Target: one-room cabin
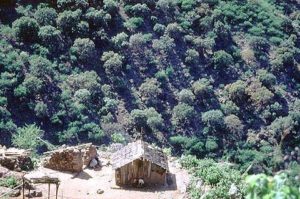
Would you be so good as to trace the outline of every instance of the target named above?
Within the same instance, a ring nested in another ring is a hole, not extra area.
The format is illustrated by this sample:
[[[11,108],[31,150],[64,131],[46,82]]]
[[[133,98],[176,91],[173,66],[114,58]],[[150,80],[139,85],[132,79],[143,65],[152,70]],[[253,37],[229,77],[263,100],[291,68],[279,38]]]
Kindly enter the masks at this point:
[[[121,186],[140,186],[138,185],[146,186],[161,185],[165,185],[166,183],[167,172],[169,171],[168,164],[167,156],[160,150],[151,146],[147,143],[140,140],[129,144],[113,154],[112,157],[112,167],[115,172],[115,179],[116,185]]]

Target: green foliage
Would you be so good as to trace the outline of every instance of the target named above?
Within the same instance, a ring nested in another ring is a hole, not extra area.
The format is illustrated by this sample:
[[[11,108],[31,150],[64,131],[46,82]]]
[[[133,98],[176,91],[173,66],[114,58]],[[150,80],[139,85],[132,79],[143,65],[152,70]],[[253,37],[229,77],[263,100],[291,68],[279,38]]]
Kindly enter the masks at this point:
[[[158,79],[152,78],[148,78],[150,79],[146,79],[144,83],[143,82],[139,88],[139,90],[141,94],[142,100],[149,104],[156,104],[159,96],[162,92],[162,90],[160,87],[160,83],[156,80]]]
[[[36,40],[38,35],[39,27],[39,26],[36,20],[32,18],[28,17],[22,17],[13,22],[12,27],[14,29],[16,36],[20,41],[27,42],[32,42]]]
[[[192,88],[193,92],[198,99],[202,99],[209,96],[212,92],[213,94],[213,88],[210,81],[208,79],[204,78],[200,79],[199,80],[194,82],[192,86]]]
[[[180,162],[182,166],[190,170],[191,174],[198,180],[192,183],[188,191],[191,197],[196,199],[205,194],[204,198],[221,198],[228,199],[232,197],[229,193],[231,186],[233,185],[237,188],[237,192],[235,197],[241,197],[243,194],[244,185],[242,177],[240,172],[236,170],[229,168],[227,165],[218,163],[211,159],[203,159],[201,160],[197,159],[193,156],[185,156],[181,158]],[[198,185],[199,181],[203,182],[202,186],[210,185],[210,189],[205,193],[203,188]]]
[[[293,148],[299,145],[300,118],[299,85],[300,74],[299,61],[299,7],[293,0],[283,1],[267,0],[263,1],[213,0],[126,0],[122,1],[114,0],[62,0],[41,2],[20,0],[13,3],[0,3],[0,145],[11,145],[20,134],[19,143],[28,147],[38,148],[40,153],[44,149],[33,139],[25,143],[26,138],[19,133],[25,124],[32,125],[44,132],[44,142],[73,144],[91,142],[101,145],[111,142],[125,142],[140,133],[147,140],[163,147],[170,146],[175,154],[192,154],[202,158],[207,156],[217,159],[222,158],[233,162],[243,173],[250,166],[249,173],[265,172],[270,173],[283,169],[285,153],[289,154]],[[207,198],[228,198],[228,188],[232,184],[218,179],[228,179],[221,170],[215,167],[211,171],[210,182],[215,183]],[[203,194],[193,181],[191,187],[191,197],[200,198]]]
[[[142,110],[136,109],[132,111],[131,111],[130,115],[132,120],[135,125],[136,126],[140,128],[145,128],[149,127],[152,131],[156,132],[157,131],[164,126],[162,116],[153,108],[147,108],[149,109]]]
[[[219,110],[209,110],[211,111],[204,112],[202,115],[202,121],[209,127],[216,128],[223,127],[224,123],[224,117],[223,113]]]
[[[101,58],[101,59],[104,63],[103,66],[108,74],[113,74],[119,72],[121,70],[123,62],[122,64],[122,60],[124,58],[117,53],[115,53],[112,51],[108,51],[110,52],[104,52]]]
[[[84,39],[79,38],[75,40],[73,45],[70,49],[70,51],[71,55],[75,56],[77,61],[85,63],[85,62],[92,63],[90,62],[94,59],[95,53],[96,55],[95,45],[93,41],[87,38],[82,38]]]
[[[188,89],[185,89],[181,90],[178,94],[178,98],[179,102],[188,104],[192,105],[194,103],[195,97],[192,91]]]
[[[53,8],[45,7],[41,7],[37,9],[34,15],[35,18],[40,25],[41,26],[48,26],[46,25],[54,26],[56,22],[57,14],[56,10]]]
[[[143,18],[139,17],[133,17],[129,19],[124,25],[129,31],[134,31],[141,27],[144,22]]]
[[[214,66],[215,69],[220,69],[218,70],[226,69],[232,66],[233,64],[233,60],[232,56],[223,50],[215,52],[212,59]]]
[[[5,177],[0,179],[0,186],[4,187],[13,188],[17,187],[20,183],[14,176],[8,176],[10,177]]]
[[[291,199],[295,198],[295,199],[300,197],[300,192],[299,187],[297,187],[293,184],[291,182],[288,178],[287,174],[285,173],[282,173],[278,174],[273,177],[266,176],[265,174],[260,174],[256,175],[248,176],[246,180],[247,189],[247,193],[246,198],[249,199],[253,199],[264,198],[268,199],[275,198],[281,198],[286,199],[291,198]]]
[[[187,104],[183,103],[180,103],[174,107],[172,115],[172,123],[176,126],[181,125],[185,125],[187,123],[191,122],[195,115],[195,112],[193,107]]]
[[[13,144],[18,147],[25,149],[37,150],[38,147],[42,145],[41,141],[41,137],[42,137],[44,132],[41,129],[35,125],[27,125],[21,128],[18,128],[17,132],[13,135],[12,140]]]

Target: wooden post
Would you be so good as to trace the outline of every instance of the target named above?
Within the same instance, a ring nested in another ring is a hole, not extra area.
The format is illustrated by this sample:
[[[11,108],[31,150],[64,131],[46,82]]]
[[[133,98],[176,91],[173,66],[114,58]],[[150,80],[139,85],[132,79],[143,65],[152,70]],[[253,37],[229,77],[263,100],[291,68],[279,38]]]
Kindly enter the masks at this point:
[[[25,199],[25,181],[23,177],[23,187],[22,185],[23,191],[22,189],[23,195],[23,199]]]
[[[56,199],[58,198],[58,193],[59,183],[56,183]]]
[[[50,199],[50,183],[48,183],[48,199]]]

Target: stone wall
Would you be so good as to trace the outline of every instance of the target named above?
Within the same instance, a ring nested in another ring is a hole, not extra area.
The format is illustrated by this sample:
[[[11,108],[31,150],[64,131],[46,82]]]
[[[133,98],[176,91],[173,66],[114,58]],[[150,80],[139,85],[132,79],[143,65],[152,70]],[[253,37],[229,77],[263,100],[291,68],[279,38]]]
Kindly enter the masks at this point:
[[[62,148],[57,150],[45,153],[46,157],[43,162],[43,166],[47,168],[48,168],[61,171],[78,172],[82,171],[83,167],[89,165],[90,161],[96,157],[97,157],[97,152],[96,147],[91,144],[85,144],[81,145]]]
[[[0,165],[9,169],[12,170],[16,171],[29,170],[33,168],[33,164],[30,157],[29,156],[30,152],[26,150],[21,149],[11,148],[6,149],[5,147],[1,147],[0,150]]]

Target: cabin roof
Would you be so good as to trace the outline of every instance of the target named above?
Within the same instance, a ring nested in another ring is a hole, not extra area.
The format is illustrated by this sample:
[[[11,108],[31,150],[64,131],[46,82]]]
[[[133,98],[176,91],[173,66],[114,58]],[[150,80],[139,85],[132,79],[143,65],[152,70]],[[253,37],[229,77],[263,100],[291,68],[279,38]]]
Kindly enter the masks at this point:
[[[153,147],[147,143],[140,140],[135,142],[130,143],[112,155],[112,167],[114,170],[119,168],[137,159],[143,158],[159,166],[168,171],[169,170],[167,157],[162,151],[158,149]]]

